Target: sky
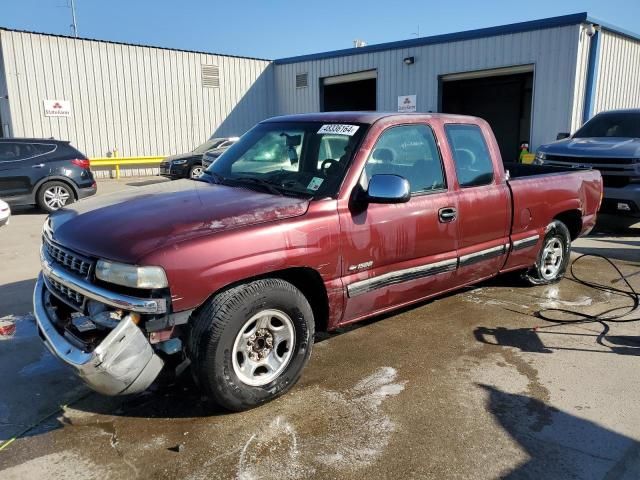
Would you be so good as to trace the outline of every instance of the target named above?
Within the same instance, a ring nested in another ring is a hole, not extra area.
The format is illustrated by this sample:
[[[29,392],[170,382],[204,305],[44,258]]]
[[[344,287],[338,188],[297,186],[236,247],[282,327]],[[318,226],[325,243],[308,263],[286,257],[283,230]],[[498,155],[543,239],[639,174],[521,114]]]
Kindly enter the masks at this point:
[[[532,0],[528,1],[456,0],[363,1],[357,0],[288,1],[280,0],[239,0],[223,2],[207,0],[75,0],[79,36],[97,39],[190,50],[273,59],[352,47],[354,39],[361,39],[370,44],[413,38],[455,32],[587,11],[592,17],[640,34],[640,0]],[[71,0],[0,0],[0,27],[59,34],[71,34]]]

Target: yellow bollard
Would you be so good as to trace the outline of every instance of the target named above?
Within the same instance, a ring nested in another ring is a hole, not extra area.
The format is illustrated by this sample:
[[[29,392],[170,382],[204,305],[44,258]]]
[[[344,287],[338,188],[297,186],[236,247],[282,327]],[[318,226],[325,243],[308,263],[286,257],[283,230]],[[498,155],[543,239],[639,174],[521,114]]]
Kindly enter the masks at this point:
[[[115,160],[116,172],[116,179],[119,180],[120,178],[120,165],[118,161],[119,160]],[[113,151],[113,157],[116,158],[118,153],[117,148],[114,148]]]

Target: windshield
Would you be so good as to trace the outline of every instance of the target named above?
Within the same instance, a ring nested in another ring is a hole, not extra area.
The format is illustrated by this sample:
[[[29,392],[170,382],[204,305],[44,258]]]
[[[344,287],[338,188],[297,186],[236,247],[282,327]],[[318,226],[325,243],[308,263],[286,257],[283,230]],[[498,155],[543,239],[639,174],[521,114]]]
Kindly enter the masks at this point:
[[[201,154],[213,148],[215,148],[215,146],[223,141],[222,139],[211,139],[195,148],[192,152],[193,153],[197,154]]]
[[[232,144],[234,140],[227,138],[210,138],[209,140],[195,148],[192,152],[198,154],[202,154],[209,150],[223,146],[226,146]]]
[[[590,120],[580,129],[575,133],[574,138],[599,137],[640,138],[640,114],[631,112],[612,112],[610,113],[602,113],[597,115]]]
[[[318,122],[305,122],[277,123],[261,123],[248,132],[207,168],[206,173],[221,183],[254,186],[273,193],[307,196],[317,198],[335,195],[343,179],[354,152],[366,128],[360,124],[333,124]]]

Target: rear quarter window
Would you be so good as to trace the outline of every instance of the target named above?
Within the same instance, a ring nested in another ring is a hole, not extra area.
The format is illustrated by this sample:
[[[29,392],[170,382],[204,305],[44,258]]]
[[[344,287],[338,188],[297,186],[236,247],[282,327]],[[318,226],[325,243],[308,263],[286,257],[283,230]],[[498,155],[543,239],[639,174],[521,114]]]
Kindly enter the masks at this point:
[[[54,151],[50,152],[49,160],[55,161],[71,159],[86,159],[87,157],[81,152],[72,146],[68,143],[60,143],[54,146],[56,147]]]
[[[38,155],[44,155],[49,154],[55,151],[57,147],[56,146],[55,144],[31,144],[33,145],[34,153]]]
[[[457,124],[447,124],[445,127],[446,134],[451,148],[454,160],[458,182],[461,187],[472,187],[491,184],[493,181],[494,172],[492,160],[481,129],[477,125]]]

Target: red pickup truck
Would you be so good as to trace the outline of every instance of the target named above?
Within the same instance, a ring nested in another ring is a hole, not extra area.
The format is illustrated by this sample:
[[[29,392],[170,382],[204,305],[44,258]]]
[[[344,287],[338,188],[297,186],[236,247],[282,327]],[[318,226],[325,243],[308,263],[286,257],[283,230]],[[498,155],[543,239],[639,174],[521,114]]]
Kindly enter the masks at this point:
[[[571,241],[593,228],[602,196],[602,180],[599,171],[540,166],[504,165],[489,124],[478,118],[437,114],[327,113],[278,117],[259,123],[209,167],[199,181],[183,180],[158,184],[83,201],[52,214],[43,227],[42,268],[34,293],[34,307],[40,334],[51,351],[72,368],[96,391],[112,395],[135,393],[146,389],[161,373],[191,369],[201,389],[217,403],[231,410],[249,409],[282,394],[296,383],[311,353],[315,331],[333,329],[472,284],[504,272],[519,270],[532,285],[559,281],[568,265]]]

